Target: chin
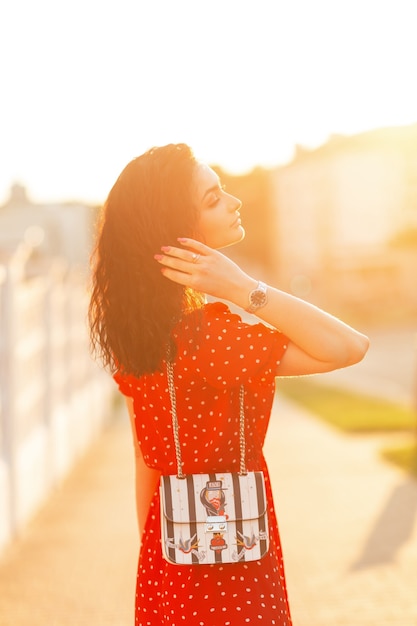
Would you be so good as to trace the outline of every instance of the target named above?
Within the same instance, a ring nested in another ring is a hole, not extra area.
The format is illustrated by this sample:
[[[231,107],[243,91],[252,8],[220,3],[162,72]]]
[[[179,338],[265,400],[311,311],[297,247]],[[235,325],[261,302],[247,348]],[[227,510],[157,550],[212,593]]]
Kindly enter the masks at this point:
[[[242,227],[244,226],[239,225],[238,230],[236,234],[236,238],[228,245],[232,245],[241,242],[245,237],[246,233],[244,228]]]
[[[227,242],[219,246],[217,246],[217,249],[220,249],[232,246],[242,241],[245,237],[245,230],[240,224],[237,233],[236,231],[236,236],[232,238]]]

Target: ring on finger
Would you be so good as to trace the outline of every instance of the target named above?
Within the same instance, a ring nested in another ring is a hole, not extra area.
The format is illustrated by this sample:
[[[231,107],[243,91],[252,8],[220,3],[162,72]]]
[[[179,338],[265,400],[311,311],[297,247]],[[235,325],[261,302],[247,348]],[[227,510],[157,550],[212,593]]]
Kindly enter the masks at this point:
[[[195,263],[197,262],[201,255],[196,253],[193,253],[192,258],[192,262]]]

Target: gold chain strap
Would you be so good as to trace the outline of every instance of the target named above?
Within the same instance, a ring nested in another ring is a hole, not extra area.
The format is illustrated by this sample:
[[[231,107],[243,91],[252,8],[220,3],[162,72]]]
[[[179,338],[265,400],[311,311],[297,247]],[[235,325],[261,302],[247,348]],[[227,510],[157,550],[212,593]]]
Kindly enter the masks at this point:
[[[240,466],[239,475],[247,475],[246,462],[246,452],[245,429],[245,425],[244,402],[244,387],[245,386],[241,385],[239,391],[240,416],[239,425],[240,452]]]
[[[183,464],[179,439],[179,429],[177,412],[175,386],[174,385],[174,373],[172,360],[167,359],[167,372],[169,395],[170,393],[172,424],[174,441],[177,466],[177,476],[180,480],[185,478],[182,468]],[[239,429],[240,451],[240,464],[239,475],[247,475],[246,462],[245,420],[244,407],[244,386],[241,384],[239,392],[239,402],[240,406],[239,417]]]
[[[182,460],[181,449],[179,439],[179,430],[176,406],[176,396],[174,383],[173,366],[172,361],[168,360],[167,363],[168,385],[170,395],[171,403],[171,408],[172,424],[175,447],[175,451],[177,464],[177,477],[181,479],[185,477],[182,470]]]

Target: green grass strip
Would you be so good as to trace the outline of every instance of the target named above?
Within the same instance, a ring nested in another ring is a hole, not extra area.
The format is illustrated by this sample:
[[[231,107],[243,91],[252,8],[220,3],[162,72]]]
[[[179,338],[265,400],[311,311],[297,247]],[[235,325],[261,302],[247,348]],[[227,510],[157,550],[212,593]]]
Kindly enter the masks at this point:
[[[404,406],[354,392],[315,382],[310,377],[301,377],[299,378],[277,379],[277,390],[334,426],[347,432],[373,432],[411,430],[417,426],[417,416],[411,407]]]

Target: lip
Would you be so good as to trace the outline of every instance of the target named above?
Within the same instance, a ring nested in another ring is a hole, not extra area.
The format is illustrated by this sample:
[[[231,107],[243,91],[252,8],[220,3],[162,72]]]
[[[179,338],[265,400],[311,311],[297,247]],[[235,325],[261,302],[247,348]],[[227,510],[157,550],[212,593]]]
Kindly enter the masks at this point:
[[[241,225],[241,219],[239,214],[237,217],[231,225],[232,228],[237,226],[240,225]]]

